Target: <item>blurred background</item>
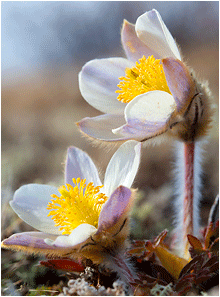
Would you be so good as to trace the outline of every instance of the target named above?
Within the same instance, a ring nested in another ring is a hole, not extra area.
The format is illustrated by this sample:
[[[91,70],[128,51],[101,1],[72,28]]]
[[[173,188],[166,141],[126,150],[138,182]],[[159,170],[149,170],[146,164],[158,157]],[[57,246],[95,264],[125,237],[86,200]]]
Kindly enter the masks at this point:
[[[73,145],[87,151],[101,171],[105,172],[106,165],[117,147],[108,147],[109,153],[82,137],[74,123],[85,117],[100,115],[98,111],[88,105],[79,92],[78,83],[78,74],[83,65],[88,61],[96,58],[124,56],[120,40],[120,30],[124,18],[133,24],[142,13],[154,8],[158,10],[171,33],[180,46],[185,59],[201,79],[208,80],[213,96],[213,102],[218,105],[219,81],[219,1],[178,1],[174,2],[104,1],[73,1],[17,2],[1,1],[2,13],[2,178],[2,237],[4,238],[14,233],[33,229],[21,221],[10,208],[8,202],[17,188],[26,183],[43,183],[57,186],[62,185],[65,155],[68,146]],[[172,203],[174,196],[172,184],[174,155],[172,141],[155,147],[148,146],[143,150],[141,166],[134,185],[141,190],[133,214],[134,222],[132,232],[134,237],[152,238],[165,228],[172,230]],[[216,112],[208,142],[204,147],[203,177],[202,225],[206,224],[209,210],[218,191],[218,112]]]

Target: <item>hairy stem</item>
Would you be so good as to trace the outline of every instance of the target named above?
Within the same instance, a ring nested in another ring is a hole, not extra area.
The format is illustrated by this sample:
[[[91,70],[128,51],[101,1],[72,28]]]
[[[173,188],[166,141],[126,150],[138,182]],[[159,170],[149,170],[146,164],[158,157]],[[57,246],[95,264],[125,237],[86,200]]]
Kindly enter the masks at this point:
[[[121,279],[123,279],[130,287],[133,292],[134,292],[135,288],[134,286],[135,282],[135,274],[132,270],[132,269],[126,262],[125,258],[119,253],[115,255],[114,254],[113,260],[112,258],[113,262],[112,264],[115,266],[115,271],[120,275]]]
[[[187,234],[194,234],[194,160],[195,147],[194,142],[184,143],[184,162],[185,166],[184,179],[184,192],[183,213],[183,237],[184,253],[184,257],[187,258],[189,257],[189,243],[187,238]]]
[[[200,156],[199,147],[198,143],[192,142],[187,142],[181,143],[178,149],[178,162],[179,162],[177,178],[179,179],[177,182],[178,189],[177,189],[179,198],[177,201],[177,207],[176,211],[177,221],[177,228],[176,232],[179,245],[180,253],[184,258],[189,259],[190,255],[188,250],[190,246],[187,238],[187,234],[198,235],[199,223],[199,217],[198,213],[200,196],[200,159],[199,161]]]

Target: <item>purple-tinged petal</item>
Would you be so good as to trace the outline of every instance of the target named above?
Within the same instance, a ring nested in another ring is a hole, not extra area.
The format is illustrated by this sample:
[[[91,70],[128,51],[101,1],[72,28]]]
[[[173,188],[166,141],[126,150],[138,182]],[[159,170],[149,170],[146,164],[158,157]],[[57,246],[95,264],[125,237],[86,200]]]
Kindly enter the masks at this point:
[[[35,254],[41,254],[52,257],[65,257],[72,254],[74,255],[74,251],[72,248],[68,247],[58,247],[47,244],[47,240],[49,243],[55,241],[57,236],[53,236],[53,235],[40,232],[23,232],[25,233],[20,233],[12,235],[12,236],[7,239],[4,240],[1,245],[3,248],[10,249],[17,251],[21,251],[26,253]]]
[[[125,122],[124,116],[105,114],[106,115],[102,115],[95,117],[91,118],[87,117],[83,119],[79,122],[77,124],[80,130],[88,136],[89,136],[96,139],[107,141],[118,141],[125,140],[125,139],[121,137],[121,138],[117,136],[112,133],[112,129],[114,129],[124,124]]]
[[[136,175],[139,166],[140,160],[141,147],[141,143],[136,141],[132,140],[124,143],[120,147],[113,156],[110,161],[107,167],[105,175],[104,184],[104,191],[107,196],[111,195],[115,189],[121,185],[130,188],[132,185]]]
[[[6,239],[2,242],[2,246],[6,248],[13,248],[17,250],[21,249],[22,251],[22,247],[26,247],[30,249],[32,248],[39,249],[51,249],[49,245],[45,243],[45,238],[50,238],[50,240],[55,240],[57,236],[52,235],[41,232],[25,232],[21,233],[18,233],[13,235]],[[53,246],[52,249],[55,249]]]
[[[101,186],[102,184],[99,177],[97,169],[92,160],[88,155],[87,153],[75,147],[69,147],[68,150],[67,154],[67,158],[65,172],[65,183],[67,183],[73,185],[72,178],[78,179],[76,178],[86,179],[86,183],[93,182],[95,187],[96,186]]]
[[[138,37],[135,30],[135,25],[132,24],[125,20],[124,21],[121,33],[121,38],[123,47],[128,58],[130,60],[134,62],[138,61],[144,55],[146,58],[151,55],[154,55],[155,58],[159,58],[159,57],[155,51],[151,48],[150,48],[141,41]]]
[[[176,59],[172,58],[165,58],[167,59],[163,59],[163,67],[167,82],[169,88],[175,100],[177,107],[177,111],[180,112],[184,112],[187,108],[189,104],[196,92],[195,82],[193,80],[186,66],[180,61]]]
[[[175,110],[176,106],[174,99],[169,93],[161,91],[151,91],[144,94],[138,96],[131,101],[127,106],[125,110],[125,117],[127,124],[113,130],[113,133],[141,141],[164,133],[167,129],[172,115]]]
[[[51,245],[55,247],[59,247],[66,248],[71,247],[78,248],[80,244],[81,245],[84,244],[91,236],[93,234],[98,230],[93,226],[89,224],[86,224],[84,223],[75,228],[71,233],[72,234],[65,236],[67,235],[58,236],[55,241],[51,240],[47,240],[46,242]]]
[[[125,139],[135,140],[138,141],[142,141],[146,139],[151,138],[156,135],[154,134],[156,133],[150,133],[146,131],[145,130],[145,126],[132,120],[130,120],[130,124],[126,123],[128,124],[122,125],[122,126],[112,130],[112,131],[116,136],[120,136],[124,138]],[[137,124],[139,126],[136,128]],[[137,130],[138,129],[140,130]]]
[[[125,76],[125,68],[135,66],[132,62],[126,59],[122,58],[109,58],[107,59],[99,59],[93,60],[85,64],[79,74],[79,86],[81,93],[84,98],[90,105],[99,110],[105,113],[116,114],[123,114],[124,109],[126,105],[123,103],[117,100],[117,95],[115,92],[118,88],[117,86],[120,81],[118,77]]]
[[[157,58],[173,57],[181,60],[180,52],[179,51],[174,39],[164,23],[159,13],[154,9],[142,15],[137,19],[135,27],[137,35],[143,43],[151,49],[157,52]]]
[[[51,195],[53,194],[60,195],[59,191],[54,187],[46,185],[33,184],[29,184],[21,187],[15,192],[13,199],[10,204],[13,209],[22,220],[28,224],[36,229],[47,233],[54,234],[58,235],[63,233],[59,229],[59,227],[55,227],[55,224],[51,217],[46,216],[49,214],[50,210],[47,210],[47,205],[52,199]]]
[[[119,186],[113,193],[108,200],[104,205],[102,209],[99,217],[98,228],[97,234],[114,226],[120,219],[123,216],[129,211],[133,200],[131,190],[123,186]]]

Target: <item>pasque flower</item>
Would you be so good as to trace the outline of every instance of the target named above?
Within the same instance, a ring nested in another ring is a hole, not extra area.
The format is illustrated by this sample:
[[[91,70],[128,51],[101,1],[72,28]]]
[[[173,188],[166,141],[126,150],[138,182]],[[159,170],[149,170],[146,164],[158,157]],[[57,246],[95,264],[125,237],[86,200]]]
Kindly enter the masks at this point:
[[[65,185],[58,189],[52,186],[47,185],[31,184],[20,187],[15,193],[13,199],[10,204],[13,209],[23,221],[24,221],[41,232],[26,232],[15,234],[2,242],[2,247],[22,251],[29,253],[40,253],[51,257],[88,258],[92,260],[96,263],[104,263],[108,262],[110,267],[114,266],[114,259],[120,255],[120,251],[123,251],[128,233],[128,213],[131,207],[134,195],[130,189],[138,169],[140,158],[140,143],[132,140],[122,145],[116,152],[111,159],[107,167],[103,186],[100,180],[97,169],[93,162],[87,154],[74,146],[68,149],[65,173]],[[119,269],[126,266],[120,257],[120,261],[124,264],[118,264]]]
[[[79,75],[79,85],[82,96],[91,105],[106,114],[91,118],[84,118],[77,124],[83,133],[93,138],[110,141],[133,139],[143,141],[166,132],[173,135],[182,141],[198,138],[206,134],[209,121],[210,107],[206,97],[208,91],[201,84],[196,82],[193,74],[182,61],[180,52],[176,43],[163,21],[159,13],[154,9],[140,16],[134,25],[124,20],[121,35],[121,39],[127,58],[118,58],[96,59],[85,64]]]
[[[210,101],[210,92],[206,84],[198,82],[195,77],[194,72],[183,63],[181,54],[175,41],[163,21],[159,13],[155,9],[145,13],[138,18],[134,26],[125,20],[122,28],[121,39],[127,58],[118,58],[96,59],[85,64],[79,75],[79,83],[81,94],[88,103],[105,114],[92,118],[84,118],[77,124],[83,133],[93,138],[108,141],[119,141],[133,139],[140,141],[144,141],[165,133],[181,142],[178,148],[178,156],[177,193],[180,199],[177,200],[177,238],[180,243],[180,255],[189,258],[187,234],[198,235],[199,225],[198,211],[201,194],[199,140],[206,135],[210,126],[211,118],[213,112]]]

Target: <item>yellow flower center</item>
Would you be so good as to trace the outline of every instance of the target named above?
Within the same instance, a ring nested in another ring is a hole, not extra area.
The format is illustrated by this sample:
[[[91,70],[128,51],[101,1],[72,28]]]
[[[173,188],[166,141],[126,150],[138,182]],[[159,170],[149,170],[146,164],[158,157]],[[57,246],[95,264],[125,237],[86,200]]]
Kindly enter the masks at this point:
[[[55,226],[60,226],[59,230],[61,231],[64,230],[62,234],[70,234],[72,230],[78,226],[83,223],[87,223],[92,225],[96,227],[98,226],[98,219],[103,205],[108,198],[103,193],[99,193],[101,186],[94,187],[93,183],[86,184],[86,179],[82,180],[78,177],[77,179],[73,178],[74,187],[69,184],[64,185],[58,189],[61,195],[60,197],[54,194],[50,196],[55,199],[48,203],[47,209],[51,210],[47,216],[51,216],[55,223]]]
[[[130,102],[134,98],[139,95],[151,91],[155,90],[159,90],[167,92],[171,94],[171,93],[167,84],[162,64],[161,64],[159,59],[155,59],[153,55],[146,59],[144,55],[140,60],[139,58],[139,64],[137,61],[135,66],[131,68],[126,68],[125,72],[126,76],[124,77],[119,77],[120,81],[121,80],[118,86],[121,90],[117,90],[116,93],[119,93],[117,99],[125,103]]]

